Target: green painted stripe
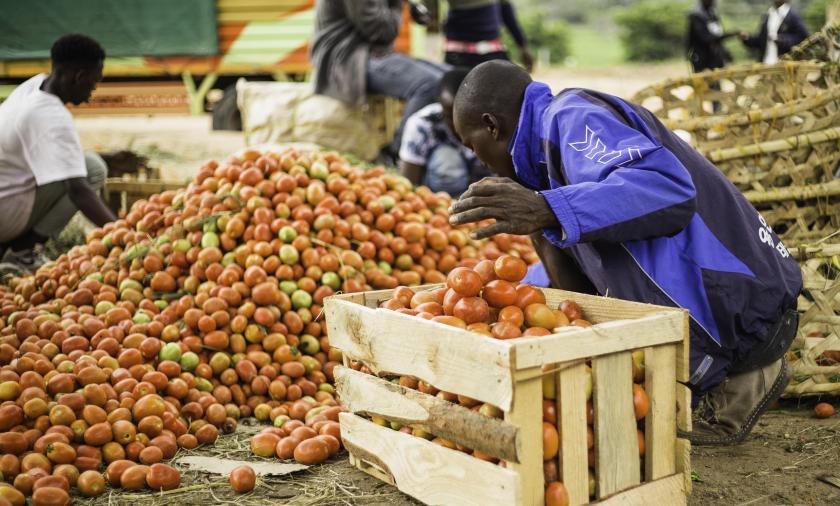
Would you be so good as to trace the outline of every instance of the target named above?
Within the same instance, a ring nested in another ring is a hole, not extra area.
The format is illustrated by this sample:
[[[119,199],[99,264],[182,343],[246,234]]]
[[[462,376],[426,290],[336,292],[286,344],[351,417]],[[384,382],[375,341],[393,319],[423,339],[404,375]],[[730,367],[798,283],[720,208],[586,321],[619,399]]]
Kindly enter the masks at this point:
[[[275,22],[252,22],[247,25],[222,59],[221,65],[248,64],[255,64],[270,65],[283,58],[306,43],[311,35],[314,25],[314,10],[307,10]],[[267,33],[275,34],[276,39],[272,41],[264,38]]]
[[[246,44],[239,44],[229,50],[227,54],[251,53],[255,51],[275,51],[292,50],[306,43],[307,38],[291,38],[283,40],[261,41],[252,41]]]
[[[17,85],[0,85],[0,101],[4,100],[6,98],[16,89]]]

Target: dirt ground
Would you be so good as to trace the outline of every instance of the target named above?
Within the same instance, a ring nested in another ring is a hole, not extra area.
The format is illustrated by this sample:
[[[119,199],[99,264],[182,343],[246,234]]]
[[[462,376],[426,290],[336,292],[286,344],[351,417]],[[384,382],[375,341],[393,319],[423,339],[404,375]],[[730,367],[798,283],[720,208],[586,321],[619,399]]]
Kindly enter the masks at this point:
[[[723,506],[840,505],[840,489],[818,480],[823,475],[840,476],[840,416],[820,421],[811,417],[812,403],[798,407],[796,401],[786,401],[781,408],[770,412],[761,420],[749,440],[740,446],[724,448],[695,448],[692,454],[694,476],[693,493],[688,500],[691,506],[719,505]],[[191,470],[177,464],[179,458],[185,455],[199,455],[238,460],[265,461],[250,455],[248,438],[260,428],[244,424],[233,435],[223,436],[215,446],[179,453],[174,462],[182,471],[182,488],[164,493],[130,493],[110,489],[98,498],[78,500],[80,505],[161,506],[165,505],[230,504],[253,506],[270,503],[297,506],[363,505],[368,506],[412,506],[421,504],[392,487],[352,467],[343,452],[327,463],[285,476],[261,478],[256,489],[249,494],[237,495],[232,492],[225,476]]]
[[[747,442],[736,447],[718,448],[695,448],[692,453],[692,465],[694,476],[693,493],[689,499],[691,506],[720,505],[746,506],[807,505],[840,505],[840,489],[820,481],[819,476],[830,475],[840,478],[840,417],[823,420],[812,419],[812,403],[798,407],[796,401],[786,401],[780,408],[765,415]],[[345,461],[331,465],[342,481],[369,493],[380,490],[378,481],[354,469]],[[413,505],[417,503],[402,494],[387,497],[387,502],[357,502],[363,504]]]
[[[694,490],[689,503],[697,506],[710,504],[733,505],[840,505],[840,489],[818,480],[821,476],[830,475],[840,478],[840,417],[818,420],[811,416],[813,403],[798,407],[794,401],[786,401],[780,409],[769,412],[760,421],[748,441],[736,447],[716,448],[695,448],[692,453],[692,466],[695,476]]]
[[[736,447],[716,448],[695,448],[691,455],[694,474],[693,493],[689,499],[689,506],[719,505],[724,506],[840,505],[840,489],[820,481],[819,476],[830,475],[840,478],[840,417],[823,420],[812,419],[812,403],[798,407],[795,401],[785,401],[781,408],[770,412],[762,418],[747,442]],[[371,486],[376,487],[377,481],[352,468],[347,463],[332,464],[345,479],[364,490]],[[392,505],[418,504],[400,494],[399,498],[390,498]]]

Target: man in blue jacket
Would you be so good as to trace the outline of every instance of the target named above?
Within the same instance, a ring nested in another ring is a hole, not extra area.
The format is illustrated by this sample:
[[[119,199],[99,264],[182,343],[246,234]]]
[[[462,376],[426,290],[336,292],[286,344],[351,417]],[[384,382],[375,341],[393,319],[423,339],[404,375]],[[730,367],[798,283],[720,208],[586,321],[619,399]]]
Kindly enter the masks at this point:
[[[508,62],[494,61],[477,66],[460,86],[454,105],[454,124],[460,139],[498,176],[474,183],[452,207],[451,224],[462,224],[493,218],[496,222],[473,232],[476,239],[500,233],[532,234],[553,287],[574,288],[587,281],[602,295],[690,310],[690,380],[698,407],[693,432],[685,435],[695,444],[732,444],[744,441],[761,414],[777,399],[790,379],[783,355],[797,332],[796,300],[802,284],[799,267],[760,215],[717,168],[661,124],[649,111],[612,96],[584,89],[568,89],[554,97],[547,85],[533,82],[524,70]]]

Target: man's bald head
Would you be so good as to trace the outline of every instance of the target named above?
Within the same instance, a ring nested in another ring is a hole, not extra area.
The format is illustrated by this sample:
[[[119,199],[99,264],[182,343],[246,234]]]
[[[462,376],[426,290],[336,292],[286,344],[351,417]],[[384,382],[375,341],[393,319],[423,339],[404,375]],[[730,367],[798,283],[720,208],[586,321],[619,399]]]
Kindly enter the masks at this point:
[[[493,60],[475,67],[467,76],[459,88],[455,98],[453,116],[456,133],[465,146],[473,150],[481,161],[498,175],[515,178],[512,160],[506,149],[516,129],[525,92],[532,79],[523,68],[504,60]]]
[[[455,114],[460,116],[465,125],[475,125],[481,123],[481,114],[488,113],[509,116],[518,116],[523,99],[525,90],[532,80],[529,74],[521,67],[505,60],[493,60],[479,65],[470,72],[459,87],[454,106]]]

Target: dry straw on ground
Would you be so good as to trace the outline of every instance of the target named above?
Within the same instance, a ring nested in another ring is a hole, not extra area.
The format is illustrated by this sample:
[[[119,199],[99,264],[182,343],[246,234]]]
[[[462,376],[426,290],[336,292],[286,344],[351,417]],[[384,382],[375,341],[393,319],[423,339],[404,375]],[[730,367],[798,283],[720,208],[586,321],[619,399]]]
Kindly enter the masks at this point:
[[[79,505],[138,506],[201,506],[218,505],[261,506],[266,504],[295,506],[370,505],[409,504],[403,495],[393,487],[368,479],[346,463],[346,453],[342,452],[330,462],[295,473],[283,476],[259,477],[256,488],[251,493],[237,494],[231,489],[228,476],[192,471],[176,464],[179,458],[186,455],[197,455],[236,460],[255,461],[273,461],[251,455],[250,438],[261,429],[263,425],[247,425],[242,423],[234,434],[221,436],[214,445],[201,447],[194,450],[180,450],[173,460],[174,464],[181,472],[182,484],[178,489],[164,492],[145,491],[131,492],[108,487],[103,495],[93,498],[75,497],[74,503]]]

